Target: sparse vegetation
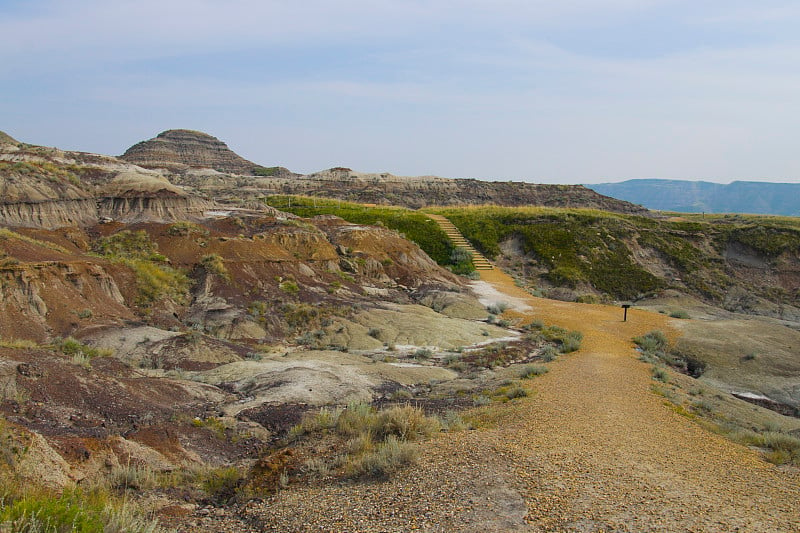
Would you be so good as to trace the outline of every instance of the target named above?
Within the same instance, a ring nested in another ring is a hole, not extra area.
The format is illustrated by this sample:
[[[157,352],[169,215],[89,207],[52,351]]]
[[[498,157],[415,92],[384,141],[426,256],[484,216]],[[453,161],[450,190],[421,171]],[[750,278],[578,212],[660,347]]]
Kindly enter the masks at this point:
[[[426,416],[419,408],[408,406],[396,406],[380,411],[367,404],[351,404],[345,409],[322,408],[318,413],[308,415],[290,431],[290,440],[295,442],[316,436],[320,437],[327,434],[338,440],[343,455],[326,458],[321,465],[322,458],[317,458],[314,470],[327,472],[337,470],[347,477],[383,477],[414,461],[417,453],[413,442],[429,438],[439,432],[442,426],[438,419]]]
[[[292,280],[285,280],[279,283],[279,288],[283,291],[290,294],[296,294],[300,291],[299,286],[296,281]]]
[[[78,362],[80,364],[84,364],[88,362],[93,358],[98,357],[109,357],[113,355],[113,350],[107,349],[98,349],[83,343],[71,337],[55,341],[54,347],[64,354],[72,357],[74,362]]]
[[[526,379],[542,375],[548,372],[549,370],[546,366],[540,365],[526,365],[520,369],[519,374],[519,378]]]
[[[75,186],[81,186],[80,178],[73,171],[79,167],[59,165],[46,161],[20,161],[16,162],[0,161],[0,173],[5,174],[16,174],[20,175],[44,178],[53,183],[58,184],[69,184]]]
[[[454,256],[455,247],[441,228],[424,214],[410,209],[385,206],[370,206],[335,200],[297,196],[269,196],[264,201],[269,205],[302,217],[311,217],[323,214],[332,214],[354,223],[372,225],[380,224],[401,234],[418,245],[435,261],[441,265],[450,266],[459,271],[468,268],[463,262],[463,256],[458,253]]]
[[[202,257],[200,263],[201,268],[208,274],[215,275],[227,281],[230,281],[230,275],[226,267],[225,267],[223,258],[217,254],[210,254]]]
[[[0,494],[0,524],[9,527],[8,531],[21,532],[68,532],[147,533],[161,531],[156,521],[142,517],[140,512],[133,506],[101,490],[84,490],[69,488],[59,494],[48,491],[28,488],[23,489],[15,483],[5,485]]]
[[[702,375],[706,368],[706,364],[701,360],[688,351],[677,348],[670,349],[669,342],[665,334],[657,329],[642,336],[632,339],[641,353],[640,360],[651,364],[664,363],[677,370],[692,377],[696,378]]]
[[[54,243],[48,241],[36,239],[11,230],[7,228],[0,228],[0,240],[13,239],[21,241],[36,246],[67,254],[70,252],[63,247]],[[13,260],[11,264],[17,264]]]
[[[503,403],[516,399],[526,397],[529,395],[528,391],[516,381],[512,381],[497,388],[492,394],[492,398]]]
[[[254,176],[265,177],[271,177],[276,175],[280,172],[280,167],[269,167],[255,166],[252,171]]]
[[[171,236],[187,236],[193,234],[197,234],[201,236],[209,236],[209,231],[198,224],[186,221],[180,221],[174,223],[167,228],[167,234]]]
[[[559,326],[545,326],[541,321],[536,321],[531,323],[528,327],[527,339],[536,342],[543,342],[550,343],[558,353],[566,354],[574,352],[580,349],[584,335],[578,330],[569,331]],[[549,357],[553,356],[552,349],[545,346],[542,352],[547,351]]]
[[[663,368],[659,366],[654,366],[652,369],[652,374],[653,378],[657,381],[663,382],[667,382],[669,379],[669,375],[667,371]]]
[[[95,242],[93,248],[95,252],[108,258],[113,261],[126,265],[135,272],[138,289],[137,304],[147,308],[160,299],[165,298],[171,298],[181,304],[187,299],[190,281],[184,273],[169,266],[167,258],[158,252],[155,243],[151,241],[148,235],[145,231],[132,232],[128,230],[124,230],[113,235],[99,239]]]

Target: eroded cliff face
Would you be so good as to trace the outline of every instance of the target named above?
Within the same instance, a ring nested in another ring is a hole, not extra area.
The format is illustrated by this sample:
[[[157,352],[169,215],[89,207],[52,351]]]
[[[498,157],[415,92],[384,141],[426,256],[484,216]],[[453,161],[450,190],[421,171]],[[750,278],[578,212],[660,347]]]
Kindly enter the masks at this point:
[[[268,429],[244,415],[226,417],[223,435],[207,428],[204,421],[217,419],[225,406],[239,406],[244,393],[185,379],[185,373],[253,363],[253,351],[275,344],[290,350],[320,346],[383,346],[369,334],[369,309],[402,304],[407,310],[426,286],[458,294],[464,283],[432,262],[417,246],[384,228],[351,225],[334,218],[314,220],[240,213],[237,217],[220,216],[195,222],[126,224],[118,221],[81,228],[0,228],[0,408],[8,439],[27,451],[15,461],[15,474],[22,480],[59,487],[81,480],[105,479],[129,463],[164,473],[188,465],[230,464],[255,458],[271,437]],[[306,371],[320,379],[341,379],[346,390],[367,397],[383,378],[359,378],[356,385],[325,370],[294,369],[281,376],[306,382]],[[277,386],[268,375],[248,376],[257,390],[274,391]],[[458,325],[483,341],[482,330],[493,326],[465,321]],[[248,408],[260,416],[270,410],[251,398]],[[425,321],[453,320],[426,309]],[[189,280],[183,293],[172,289],[182,276]],[[112,252],[101,245],[116,239]],[[84,355],[81,347],[102,351]],[[59,339],[76,337],[66,345]]]
[[[59,227],[72,226],[88,226],[98,222],[98,212],[96,202],[92,199],[83,199],[81,200],[62,200],[34,202],[0,203],[0,224],[15,227],[24,227],[54,229]]]
[[[239,156],[229,149],[227,145],[215,137],[202,132],[182,129],[163,131],[154,138],[136,144],[130,148],[120,157],[125,160],[147,168],[166,168],[174,170],[184,170],[190,167],[214,169],[218,171],[236,174],[252,175],[257,165]]]
[[[16,144],[3,144],[0,148],[0,225],[52,229],[68,226],[86,227],[95,224],[102,218],[130,222],[148,220],[164,222],[202,217],[211,202],[189,194],[159,174],[107,156],[63,151],[56,149]]]
[[[119,324],[123,321],[133,319],[135,315],[127,308],[116,281],[106,270],[103,265],[84,261],[63,262],[59,261],[48,261],[36,263],[22,263],[0,267],[0,315],[3,319],[0,323],[0,338],[28,339],[44,342],[55,337],[67,336],[90,324]]]

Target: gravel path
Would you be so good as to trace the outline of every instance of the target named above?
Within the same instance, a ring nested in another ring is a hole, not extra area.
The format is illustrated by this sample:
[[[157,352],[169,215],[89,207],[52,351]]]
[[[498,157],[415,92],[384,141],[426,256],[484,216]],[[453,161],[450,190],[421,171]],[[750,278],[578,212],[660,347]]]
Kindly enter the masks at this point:
[[[273,498],[249,504],[230,516],[197,518],[185,531],[482,531],[604,531],[779,532],[800,531],[800,476],[796,469],[780,469],[761,460],[757,453],[706,431],[688,419],[677,414],[652,392],[649,367],[636,359],[630,339],[655,328],[671,332],[668,317],[631,309],[628,322],[622,323],[621,309],[529,298],[501,272],[492,271],[482,277],[500,291],[526,299],[533,310],[524,314],[585,333],[583,349],[552,364],[550,373],[531,381],[532,395],[499,408],[497,424],[491,429],[448,434],[424,444],[421,461],[388,482],[317,487],[292,487]]]

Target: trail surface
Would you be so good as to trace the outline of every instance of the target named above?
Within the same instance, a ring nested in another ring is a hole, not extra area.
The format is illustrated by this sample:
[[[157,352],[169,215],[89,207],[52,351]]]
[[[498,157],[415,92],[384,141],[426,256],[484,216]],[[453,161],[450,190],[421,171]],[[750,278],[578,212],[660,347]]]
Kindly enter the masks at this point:
[[[425,444],[420,463],[386,482],[291,488],[272,498],[240,509],[237,524],[223,520],[207,525],[215,530],[342,531],[606,531],[779,532],[800,531],[800,477],[795,470],[782,470],[763,461],[757,453],[705,430],[676,413],[651,391],[650,368],[636,359],[630,339],[653,329],[671,331],[668,317],[633,309],[624,323],[621,308],[534,299],[516,287],[508,276],[497,270],[482,273],[482,278],[500,292],[524,300],[531,309],[520,314],[584,332],[583,349],[550,365],[551,372],[532,381],[532,395],[501,408],[494,428],[448,434]]]

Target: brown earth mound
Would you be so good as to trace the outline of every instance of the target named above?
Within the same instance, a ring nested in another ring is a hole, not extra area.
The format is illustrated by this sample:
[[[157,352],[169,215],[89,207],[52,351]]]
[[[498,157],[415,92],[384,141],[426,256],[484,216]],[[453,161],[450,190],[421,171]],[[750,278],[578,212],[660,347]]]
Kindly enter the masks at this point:
[[[187,167],[209,168],[228,173],[251,175],[258,166],[232,152],[226,144],[215,137],[202,132],[182,129],[163,131],[154,138],[136,144],[127,150],[120,158],[144,167],[180,169]]]

